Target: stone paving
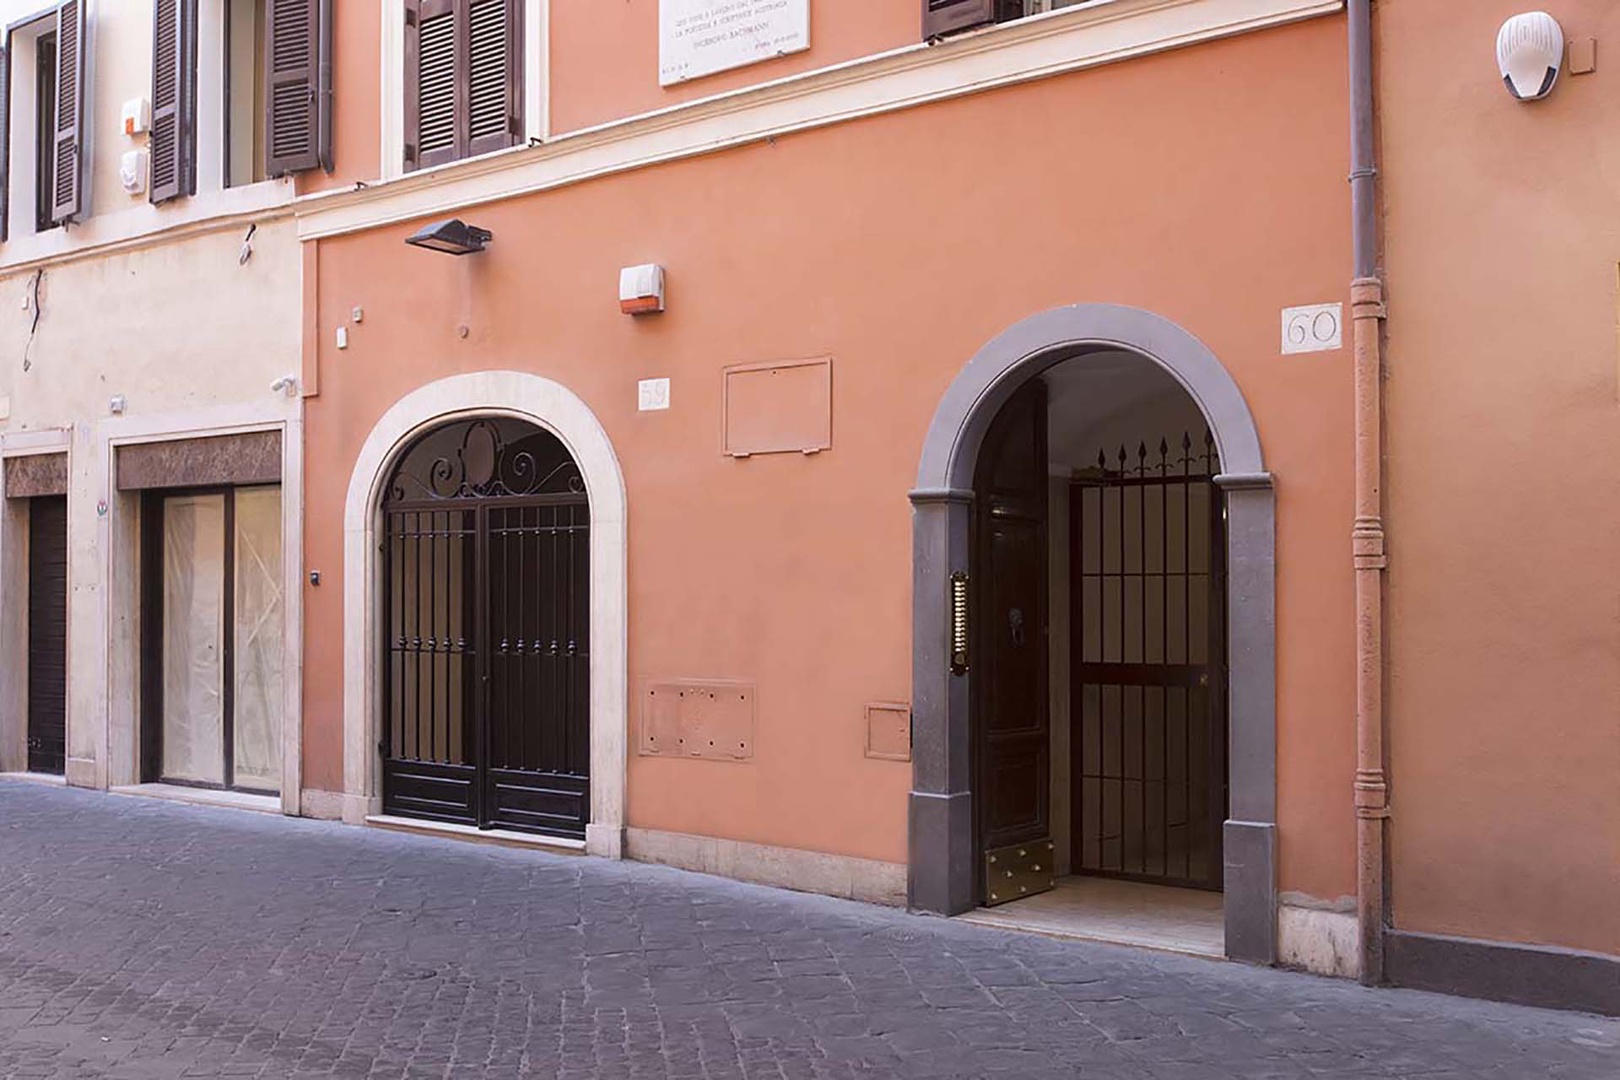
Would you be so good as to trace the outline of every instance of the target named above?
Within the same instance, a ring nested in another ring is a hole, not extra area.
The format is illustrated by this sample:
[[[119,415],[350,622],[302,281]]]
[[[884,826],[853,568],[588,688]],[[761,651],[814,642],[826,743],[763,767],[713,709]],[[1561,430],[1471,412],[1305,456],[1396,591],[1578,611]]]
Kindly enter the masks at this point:
[[[897,1077],[1268,1078],[1359,1077],[1615,1079],[1620,1076],[1620,1021],[1397,991],[1231,964],[1027,936],[642,865],[557,856],[0,780],[0,1077],[644,1077],[807,1078]]]

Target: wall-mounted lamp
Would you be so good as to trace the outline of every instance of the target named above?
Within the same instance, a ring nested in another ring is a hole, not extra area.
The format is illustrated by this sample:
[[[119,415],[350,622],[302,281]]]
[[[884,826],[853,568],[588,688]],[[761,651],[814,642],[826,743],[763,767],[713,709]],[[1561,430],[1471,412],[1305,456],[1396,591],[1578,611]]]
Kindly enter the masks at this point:
[[[1564,50],[1564,35],[1558,22],[1546,12],[1535,11],[1512,16],[1499,29],[1496,48],[1499,70],[1510,94],[1519,101],[1539,100],[1550,94],[1557,80],[1563,62]]]
[[[408,238],[406,242],[411,245],[459,256],[482,252],[493,237],[490,231],[467,224],[457,218],[426,226]]]

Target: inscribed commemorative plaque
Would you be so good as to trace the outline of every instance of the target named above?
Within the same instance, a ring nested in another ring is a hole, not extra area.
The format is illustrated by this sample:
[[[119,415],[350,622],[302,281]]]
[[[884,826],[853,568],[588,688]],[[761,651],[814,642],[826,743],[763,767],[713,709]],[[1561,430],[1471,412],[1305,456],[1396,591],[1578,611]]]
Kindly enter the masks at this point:
[[[666,86],[809,48],[809,0],[660,0],[660,83]]]

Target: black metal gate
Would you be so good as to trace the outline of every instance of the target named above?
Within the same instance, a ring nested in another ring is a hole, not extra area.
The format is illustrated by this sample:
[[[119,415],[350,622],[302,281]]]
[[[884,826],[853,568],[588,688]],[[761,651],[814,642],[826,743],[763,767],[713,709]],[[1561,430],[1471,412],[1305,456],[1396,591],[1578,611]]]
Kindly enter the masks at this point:
[[[1200,444],[1184,433],[1176,446],[1162,438],[1153,454],[1143,442],[1132,455],[1122,446],[1112,462],[1104,453],[1071,487],[1073,865],[1076,873],[1213,889],[1222,887],[1222,827],[1227,811],[1224,515],[1219,491],[1212,482],[1219,466],[1212,438],[1206,431]]]
[[[480,418],[452,423],[424,434],[406,451],[385,489],[383,808],[391,814],[581,838],[589,815],[589,508],[580,471],[558,438],[528,423],[508,418]]]

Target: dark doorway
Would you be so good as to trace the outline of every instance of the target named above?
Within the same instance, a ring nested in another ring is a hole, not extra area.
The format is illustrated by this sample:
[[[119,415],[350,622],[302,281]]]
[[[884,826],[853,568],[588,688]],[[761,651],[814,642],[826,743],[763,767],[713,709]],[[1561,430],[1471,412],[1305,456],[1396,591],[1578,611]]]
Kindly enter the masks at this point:
[[[974,786],[979,850],[982,862],[979,902],[992,906],[1050,889],[1054,879],[1051,809],[1047,607],[1047,399],[1045,382],[1034,378],[1019,390],[997,416],[985,438],[976,475],[971,580],[976,583],[971,614],[973,670]]]
[[[67,616],[67,501],[63,495],[31,498],[29,505],[29,540],[27,769],[34,772],[62,774],[65,763]]]
[[[1075,873],[1214,890],[1222,889],[1221,829],[1227,812],[1224,528],[1213,438],[1207,433],[1181,433],[1098,453],[1095,466],[1078,473],[1070,487],[1072,865]]]
[[[404,454],[384,490],[384,655],[383,808],[385,813],[582,839],[589,816],[589,507],[580,471],[558,438],[531,424],[504,417],[453,422],[422,435]]]

